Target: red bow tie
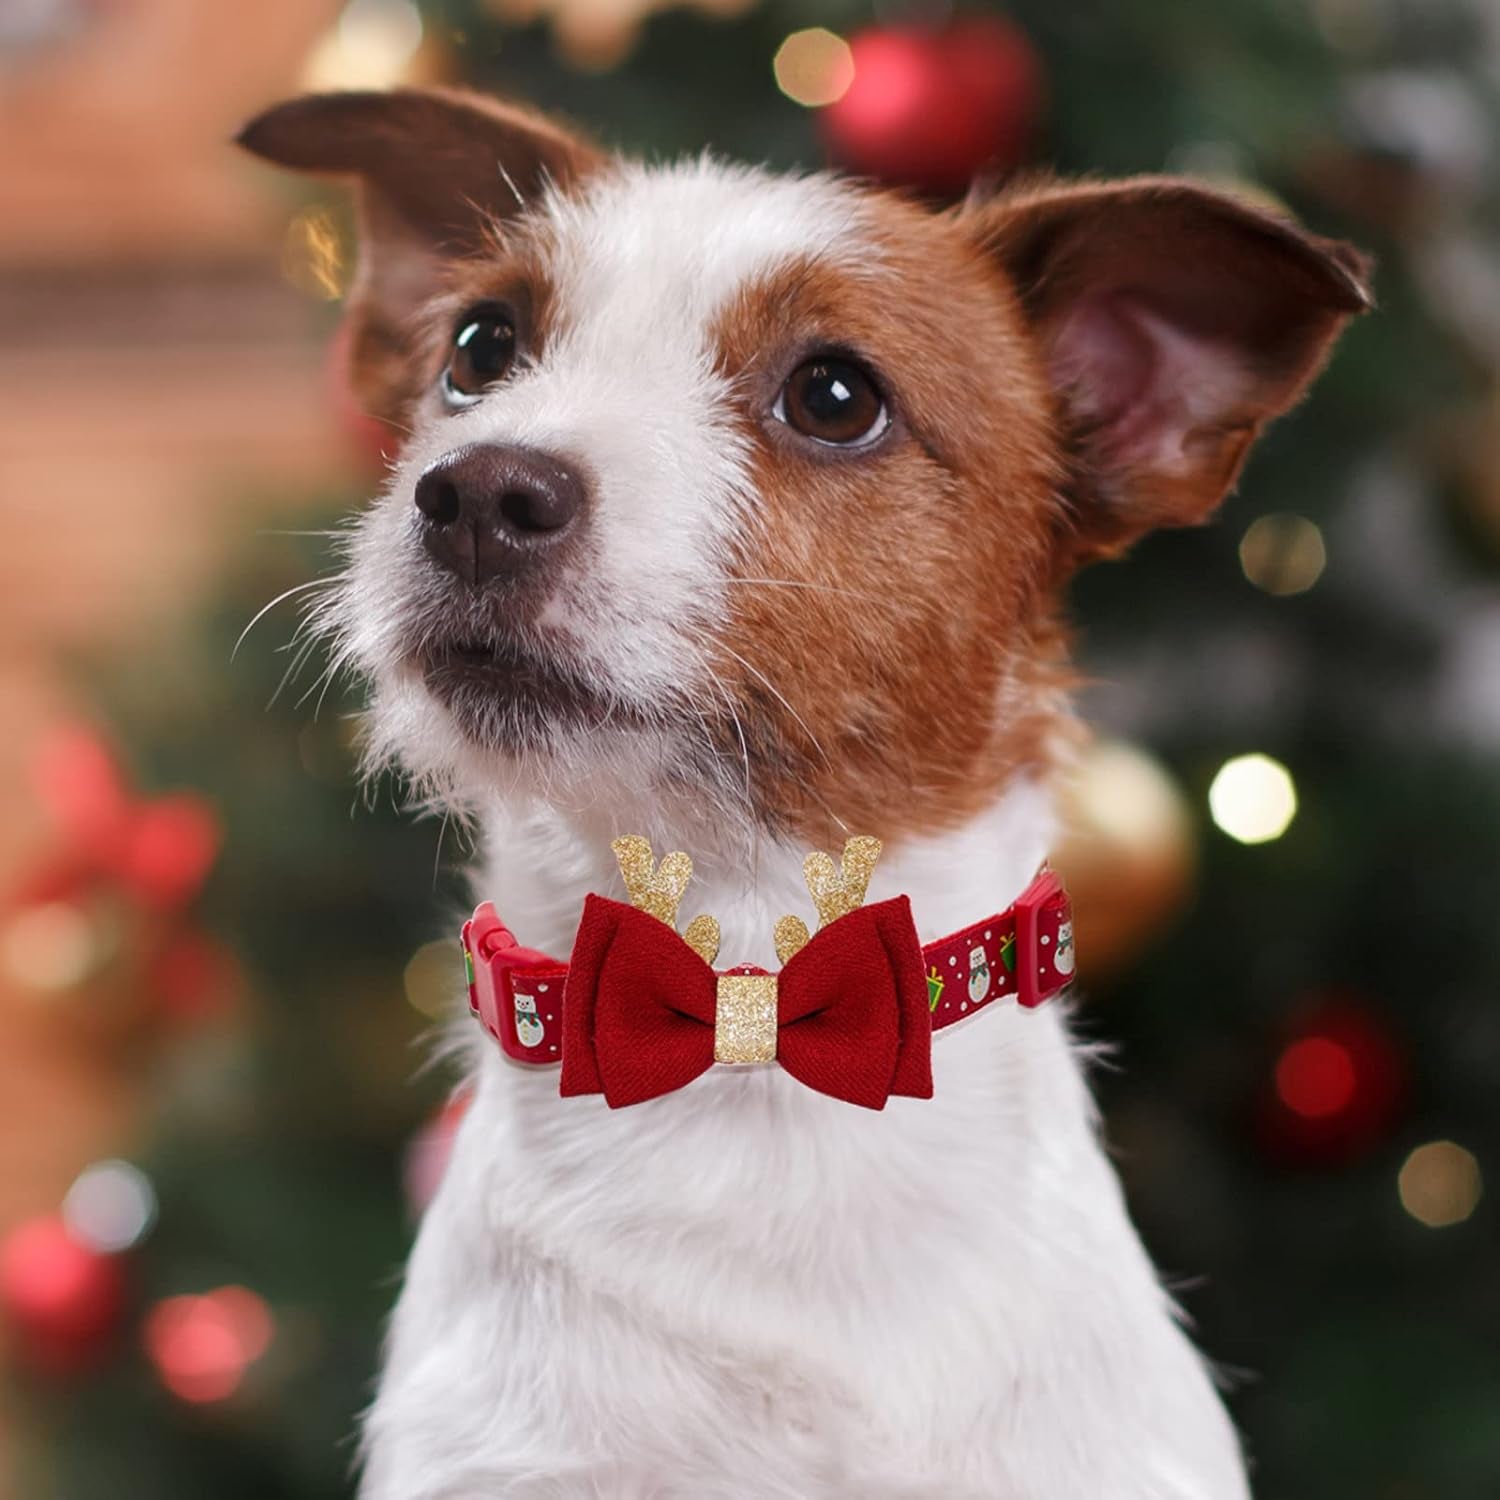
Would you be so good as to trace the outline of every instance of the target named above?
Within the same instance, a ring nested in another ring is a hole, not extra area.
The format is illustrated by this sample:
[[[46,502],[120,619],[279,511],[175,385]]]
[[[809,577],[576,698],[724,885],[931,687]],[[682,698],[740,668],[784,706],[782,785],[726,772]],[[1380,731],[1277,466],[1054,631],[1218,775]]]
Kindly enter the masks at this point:
[[[852,1103],[880,1110],[891,1095],[931,1098],[931,1024],[923,959],[906,896],[854,910],[820,931],[775,976],[749,967],[718,974],[667,925],[636,908],[590,894],[587,898],[567,977],[561,1094],[603,1093],[611,1107],[635,1104],[681,1088],[725,1057],[725,1049],[748,1044],[725,1036],[728,1030],[759,1032],[772,1058],[809,1088]],[[774,998],[774,1016],[756,1015]]]
[[[878,1110],[891,1095],[931,1097],[930,1036],[1008,998],[1032,1008],[1067,986],[1074,969],[1070,903],[1057,877],[1045,870],[1010,908],[920,948],[905,896],[854,910],[822,927],[774,976],[748,966],[717,973],[666,922],[632,906],[591,895],[586,902],[570,965],[518,944],[489,902],[482,903],[462,932],[472,1011],[512,1061],[533,1066],[562,1063],[562,1094],[602,1093],[611,1107],[641,1102],[685,1086],[718,1061],[774,1060],[809,1087]]]

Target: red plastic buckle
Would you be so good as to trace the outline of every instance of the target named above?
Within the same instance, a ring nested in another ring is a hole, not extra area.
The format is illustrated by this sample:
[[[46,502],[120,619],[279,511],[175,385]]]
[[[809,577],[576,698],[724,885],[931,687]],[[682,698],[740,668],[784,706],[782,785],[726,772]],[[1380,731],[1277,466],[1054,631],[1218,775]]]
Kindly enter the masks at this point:
[[[1061,879],[1049,868],[1045,867],[1016,901],[1013,906],[1017,941],[1016,966],[1017,1001],[1022,1007],[1035,1008],[1062,986],[1044,988],[1040,983],[1042,972],[1042,950],[1039,941],[1038,915],[1041,909],[1064,891]]]
[[[550,955],[519,945],[511,932],[503,925],[492,902],[482,902],[461,930],[470,1010],[510,1055],[529,1061],[543,1060],[530,1055],[516,1033],[513,998],[509,990],[510,973],[517,968],[546,970],[549,978],[566,972]]]

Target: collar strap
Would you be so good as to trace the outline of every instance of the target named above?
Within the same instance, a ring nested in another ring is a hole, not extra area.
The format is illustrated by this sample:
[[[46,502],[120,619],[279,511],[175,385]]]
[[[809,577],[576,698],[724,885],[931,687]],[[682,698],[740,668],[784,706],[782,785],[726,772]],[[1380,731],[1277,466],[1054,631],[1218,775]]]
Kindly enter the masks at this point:
[[[1059,877],[1045,867],[1010,908],[922,947],[932,1031],[937,1033],[1004,999],[1033,1009],[1071,983],[1075,967],[1071,903]],[[536,1067],[560,1064],[568,965],[544,953],[519,945],[490,902],[482,902],[461,930],[470,1009],[511,1060]],[[719,974],[757,972],[742,966]]]

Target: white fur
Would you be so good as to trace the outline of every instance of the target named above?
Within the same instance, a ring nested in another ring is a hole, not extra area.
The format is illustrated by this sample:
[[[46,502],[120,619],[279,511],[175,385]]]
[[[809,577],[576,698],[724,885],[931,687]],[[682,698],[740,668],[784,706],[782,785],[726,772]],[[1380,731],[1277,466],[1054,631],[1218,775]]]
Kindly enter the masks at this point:
[[[411,1258],[366,1435],[362,1500],[472,1500],[499,1496],[683,1500],[1237,1500],[1247,1494],[1234,1432],[1129,1223],[1060,1006],[1029,1012],[1002,1005],[934,1043],[935,1096],[867,1112],[808,1091],[778,1069],[715,1070],[678,1094],[615,1113],[598,1098],[560,1099],[556,1073],[513,1066],[474,1032],[471,1105]],[[489,862],[477,884],[524,943],[565,954],[586,892],[619,892],[607,840],[630,831],[691,852],[697,869],[681,915],[711,912],[723,926],[722,962],[773,965],[772,926],[787,911],[809,916],[799,849],[767,837],[716,788],[700,798],[671,773],[682,766],[666,736],[612,730],[557,748],[545,765],[516,765],[464,743],[402,655],[427,603],[410,495],[421,468],[462,440],[535,442],[582,464],[595,479],[597,543],[581,576],[561,585],[535,628],[602,681],[635,696],[711,694],[699,635],[719,618],[727,560],[752,498],[709,341],[711,321],[739,285],[794,256],[861,254],[859,196],[822,178],[789,180],[702,164],[607,176],[580,205],[553,199],[541,217],[565,322],[548,352],[465,413],[420,422],[385,497],[363,521],[337,608],[347,653],[373,681],[376,744],[482,823]],[[887,849],[869,897],[909,894],[925,940],[1004,908],[1027,883],[1051,841],[1045,792],[1022,784],[963,830]]]
[[[1232,1500],[1246,1493],[1234,1434],[1197,1356],[1180,1330],[1128,1221],[1059,1007],[1028,1013],[1007,1005],[934,1042],[935,1098],[893,1101],[878,1115],[815,1095],[778,1070],[715,1070],[678,1095],[615,1113],[599,1099],[558,1099],[555,1072],[522,1070],[481,1044],[470,1107],[446,1178],[424,1221],[393,1327],[382,1389],[368,1420],[364,1500],[498,1496],[727,1497],[986,1497],[1023,1500]],[[962,833],[897,850],[877,868],[870,899],[907,891],[926,941],[1008,904],[1045,853],[1051,828],[1043,795],[1024,786]],[[480,882],[524,939],[566,952],[584,891],[620,891],[603,844],[555,815],[537,808],[498,819],[490,834],[497,857]],[[702,859],[682,911],[710,910],[724,925],[724,961],[770,962],[774,918],[808,907],[797,850],[766,845],[752,880]]]
[[[603,177],[582,200],[553,196],[527,230],[545,254],[561,322],[544,354],[468,409],[418,427],[404,449],[383,501],[366,513],[355,539],[350,581],[336,607],[347,654],[373,681],[376,751],[448,793],[510,777],[513,771],[454,743],[449,726],[433,723],[429,699],[400,649],[400,637],[426,608],[418,517],[410,498],[416,479],[433,461],[466,442],[501,441],[537,447],[578,465],[594,482],[588,569],[561,581],[530,631],[544,645],[565,649],[573,665],[600,685],[637,701],[684,689],[709,708],[718,706],[705,664],[704,635],[721,618],[729,549],[753,505],[725,378],[713,368],[712,321],[741,287],[800,257],[871,262],[858,194],[828,176],[781,177],[703,160],[654,169],[626,163]],[[551,766],[547,790],[553,798],[598,798],[603,786],[593,747],[576,777],[562,756]],[[663,747],[620,740],[618,781],[629,786],[654,773]],[[405,609],[392,608],[393,588],[405,598]]]

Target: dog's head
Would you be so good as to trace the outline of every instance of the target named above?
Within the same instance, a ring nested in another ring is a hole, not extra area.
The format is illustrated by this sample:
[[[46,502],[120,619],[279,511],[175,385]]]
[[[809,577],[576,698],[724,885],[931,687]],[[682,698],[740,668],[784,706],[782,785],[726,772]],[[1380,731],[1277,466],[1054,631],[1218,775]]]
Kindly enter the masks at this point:
[[[1203,520],[1231,486],[1258,431],[1299,397],[1346,320],[1368,305],[1360,256],[1229,197],[1174,179],[1025,186],[941,212],[826,175],[780,176],[705,160],[650,167],[605,154],[554,121],[460,92],[406,92],[309,97],[272,109],[245,129],[243,144],[279,164],[356,180],[363,254],[351,301],[355,385],[365,405],[405,434],[385,492],[360,522],[336,613],[349,655],[372,682],[374,739],[418,775],[473,796],[517,778],[565,802],[616,798],[627,821],[651,824],[643,803],[711,806],[815,842],[843,827],[899,833],[954,824],[994,797],[1008,778],[1044,763],[1065,709],[1056,590],[1081,562],[1120,551],[1148,528]]]

